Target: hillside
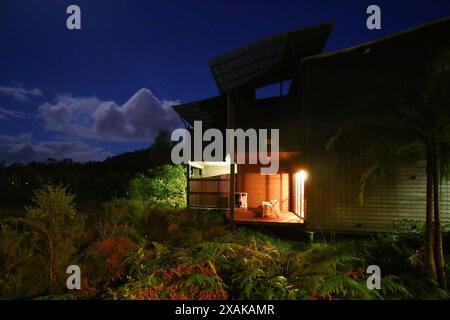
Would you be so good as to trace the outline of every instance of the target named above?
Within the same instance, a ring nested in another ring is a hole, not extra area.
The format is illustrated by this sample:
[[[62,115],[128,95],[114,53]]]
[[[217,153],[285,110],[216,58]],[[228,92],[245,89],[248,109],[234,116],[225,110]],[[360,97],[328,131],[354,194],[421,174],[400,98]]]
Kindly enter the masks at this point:
[[[153,145],[145,149],[120,154],[99,162],[76,163],[69,159],[60,160],[48,159],[45,163],[31,162],[27,164],[14,164],[7,166],[0,164],[0,207],[22,207],[30,203],[33,191],[45,184],[61,184],[77,195],[78,203],[82,204],[108,200],[114,197],[125,196],[129,180],[139,173],[144,172],[159,165],[170,162],[170,155],[171,145],[169,133],[161,130]]]

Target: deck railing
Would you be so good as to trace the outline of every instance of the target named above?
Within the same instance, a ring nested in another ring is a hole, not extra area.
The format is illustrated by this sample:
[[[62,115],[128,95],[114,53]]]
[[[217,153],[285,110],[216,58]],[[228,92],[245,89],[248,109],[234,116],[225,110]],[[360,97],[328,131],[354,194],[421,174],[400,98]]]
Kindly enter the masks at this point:
[[[229,184],[229,174],[205,178],[190,178],[188,181],[188,189],[189,205],[192,207],[226,208],[228,208]]]

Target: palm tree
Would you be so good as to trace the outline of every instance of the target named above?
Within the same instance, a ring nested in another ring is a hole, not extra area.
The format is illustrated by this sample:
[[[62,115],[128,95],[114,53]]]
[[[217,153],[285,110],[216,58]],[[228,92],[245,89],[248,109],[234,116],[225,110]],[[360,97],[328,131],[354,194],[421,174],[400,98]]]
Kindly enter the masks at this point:
[[[406,94],[401,94],[402,90],[397,87],[395,97],[390,104],[383,106],[376,106],[377,120],[371,119],[371,124],[363,124],[359,118],[359,125],[351,124],[347,127],[340,130],[337,135],[331,138],[326,145],[328,149],[334,149],[340,146],[348,146],[349,142],[361,146],[367,145],[367,141],[372,141],[374,149],[374,162],[364,173],[361,180],[360,201],[364,202],[364,196],[370,187],[389,172],[402,165],[425,160],[426,164],[426,208],[425,249],[424,265],[430,276],[437,281],[442,288],[446,288],[445,266],[442,242],[442,229],[440,221],[440,207],[439,202],[440,186],[443,180],[449,177],[450,167],[450,50],[439,53],[427,66],[424,78],[416,83],[407,83],[404,88]]]

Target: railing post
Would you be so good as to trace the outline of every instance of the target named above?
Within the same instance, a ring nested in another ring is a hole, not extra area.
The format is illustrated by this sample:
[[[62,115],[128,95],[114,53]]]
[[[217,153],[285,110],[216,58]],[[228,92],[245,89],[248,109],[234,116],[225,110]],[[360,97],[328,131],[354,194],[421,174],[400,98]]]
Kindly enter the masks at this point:
[[[229,201],[230,223],[233,229],[234,223],[235,199],[235,173],[234,154],[235,150],[234,149],[234,134],[232,139],[230,141],[230,169],[229,192]],[[234,120],[233,107],[231,101],[230,91],[228,89],[227,94],[227,128],[234,129]]]
[[[186,169],[187,167],[186,174],[187,174],[186,177],[187,184],[186,187],[186,194],[187,196],[186,201],[186,205],[189,209],[191,203],[190,198],[190,168],[189,164],[186,164]]]

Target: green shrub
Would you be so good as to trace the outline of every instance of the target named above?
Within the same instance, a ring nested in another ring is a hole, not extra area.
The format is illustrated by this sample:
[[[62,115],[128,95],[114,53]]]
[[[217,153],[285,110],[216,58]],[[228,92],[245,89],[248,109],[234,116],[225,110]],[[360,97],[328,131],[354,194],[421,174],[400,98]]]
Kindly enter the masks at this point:
[[[30,226],[41,233],[38,233],[48,242],[52,241],[52,247],[48,248],[49,259],[50,279],[49,287],[51,292],[59,292],[66,287],[66,280],[67,276],[66,272],[67,266],[74,264],[78,250],[77,246],[84,238],[84,224],[83,219],[75,209],[74,199],[74,195],[70,194],[64,187],[48,185],[35,191],[33,199],[34,206],[27,208],[26,220],[31,222]]]
[[[149,240],[168,243],[175,246],[188,247],[192,247],[201,242],[213,239],[224,235],[228,232],[226,228],[224,215],[218,212],[210,210],[176,209],[171,209],[151,208],[146,209],[142,230],[145,237]]]
[[[17,260],[17,266],[8,273],[8,277],[13,277],[18,284],[22,281],[30,284],[28,278],[34,279],[36,285],[30,285],[27,291],[16,290],[12,295],[18,294],[26,296],[35,294],[48,288],[48,292],[53,293],[61,292],[66,286],[66,272],[67,266],[74,264],[78,250],[77,245],[84,239],[83,220],[75,209],[73,201],[74,197],[64,187],[48,185],[34,192],[33,206],[28,208],[24,218],[12,218],[5,221],[18,227],[14,232],[6,228],[2,229],[3,244],[7,245],[11,237],[16,237],[17,244],[20,244],[20,253],[17,245],[10,248]],[[26,260],[19,258],[22,254],[28,255]],[[44,281],[41,275],[42,271],[47,273]],[[5,269],[11,269],[6,264]]]
[[[47,224],[57,226],[61,226],[72,220],[76,219],[77,215],[74,204],[74,200],[75,196],[69,193],[64,187],[60,186],[47,185],[42,188],[35,191],[34,193],[33,200],[34,206],[27,209],[27,214],[29,219],[43,221]]]
[[[130,181],[129,193],[130,199],[137,199],[143,201],[148,201],[153,204],[153,206],[161,208],[169,208],[186,207],[186,186],[187,182],[184,167],[180,165],[163,165],[155,169],[149,170],[147,174],[142,174]]]
[[[0,226],[0,299],[11,299],[32,296],[43,293],[48,288],[48,272],[46,267],[47,261],[47,256],[34,247],[35,235],[28,232],[25,233],[5,224]]]
[[[129,237],[138,242],[141,241],[141,237],[136,228],[141,222],[143,214],[142,211],[143,211],[142,207],[139,207],[139,201],[131,201],[127,199],[119,198],[121,199],[114,199],[103,204],[103,212],[98,214],[94,222],[100,238],[105,239],[105,238],[121,236]]]

